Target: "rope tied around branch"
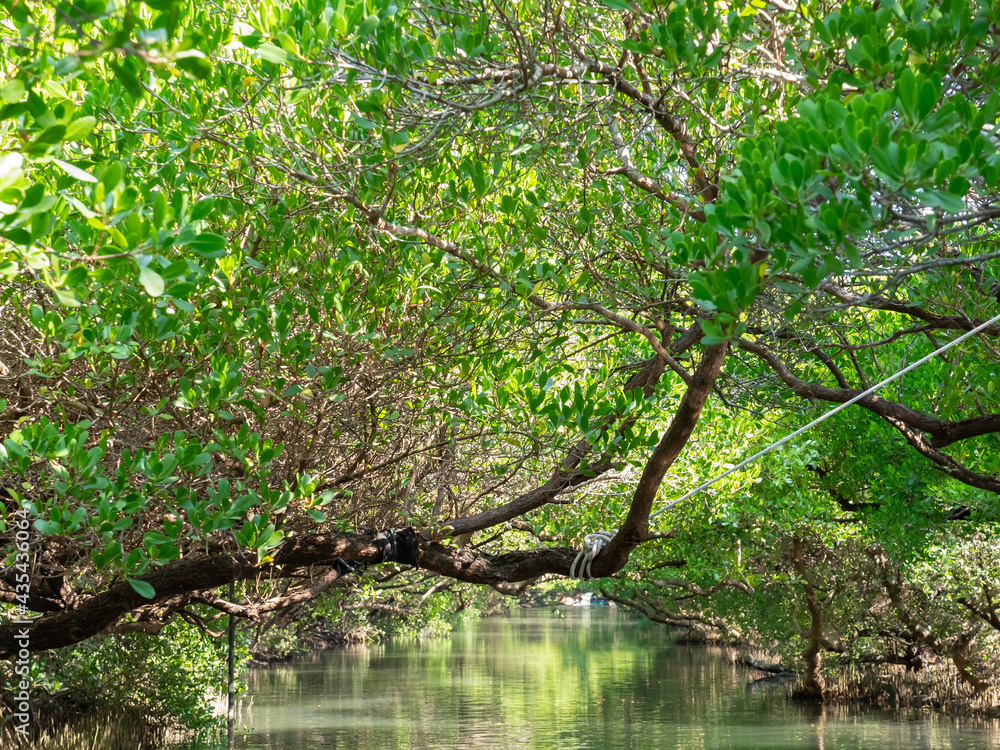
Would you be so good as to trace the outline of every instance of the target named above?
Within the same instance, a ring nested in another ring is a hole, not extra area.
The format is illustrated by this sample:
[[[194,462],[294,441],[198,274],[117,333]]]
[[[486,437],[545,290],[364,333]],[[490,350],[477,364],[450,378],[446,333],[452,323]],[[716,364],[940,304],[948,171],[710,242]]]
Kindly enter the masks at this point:
[[[614,536],[614,532],[602,530],[598,532],[592,533],[586,535],[582,546],[571,566],[570,577],[576,579],[579,564],[579,579],[584,580],[593,579],[591,568],[593,561],[599,553]]]

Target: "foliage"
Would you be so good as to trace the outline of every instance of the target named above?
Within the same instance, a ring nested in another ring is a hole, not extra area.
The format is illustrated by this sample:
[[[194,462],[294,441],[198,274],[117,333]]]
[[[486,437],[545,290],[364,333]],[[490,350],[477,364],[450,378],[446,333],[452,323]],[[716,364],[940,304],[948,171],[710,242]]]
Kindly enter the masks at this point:
[[[34,703],[39,710],[45,702],[47,712],[71,717],[77,713],[83,714],[97,707],[112,717],[117,712],[137,713],[152,727],[172,728],[180,726],[193,731],[217,731],[222,721],[211,702],[226,691],[226,640],[212,637],[185,623],[173,621],[155,636],[136,634],[100,637],[75,648],[52,651],[38,657],[32,666]],[[246,658],[245,646],[239,645],[237,657],[242,664]]]
[[[819,603],[809,575],[866,581],[868,564],[890,572],[879,602],[899,617],[937,605],[928,560],[959,570],[951,596],[971,603],[941,608],[941,633],[920,640],[929,649],[966,660],[974,630],[996,617],[988,585],[999,474],[996,323],[747,473],[736,475],[654,522],[669,539],[646,539],[651,509],[738,459],[998,313],[997,3],[993,2],[770,3],[464,2],[453,8],[360,0],[195,4],[153,0],[104,4],[6,2],[0,33],[11,53],[0,60],[0,461],[6,493],[0,532],[15,540],[18,507],[31,517],[31,597],[17,595],[18,550],[12,545],[1,593],[17,614],[36,612],[33,649],[79,642],[130,612],[166,623],[197,602],[225,610],[214,589],[235,580],[258,579],[243,591],[249,617],[292,608],[331,589],[336,558],[377,562],[371,530],[416,525],[430,571],[518,594],[524,581],[569,572],[572,545],[597,528],[620,528],[596,568],[639,588],[648,597],[662,563],[685,559],[683,584],[704,587],[737,580],[816,622],[842,606],[846,620],[863,618],[847,590]],[[718,614],[732,617],[742,594],[725,584]],[[951,524],[954,509],[968,518],[969,533]],[[973,567],[971,538],[988,551]],[[0,628],[0,652],[10,654],[10,632]]]

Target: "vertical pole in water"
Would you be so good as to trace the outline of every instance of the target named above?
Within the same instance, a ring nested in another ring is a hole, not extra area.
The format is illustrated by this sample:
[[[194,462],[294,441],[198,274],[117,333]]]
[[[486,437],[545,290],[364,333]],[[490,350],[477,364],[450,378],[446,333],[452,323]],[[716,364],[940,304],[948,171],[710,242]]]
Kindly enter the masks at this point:
[[[228,692],[227,715],[227,729],[228,743],[227,747],[231,750],[234,746],[234,657],[235,635],[235,617],[231,613],[228,618]],[[229,602],[234,602],[234,585],[232,581],[229,586]]]

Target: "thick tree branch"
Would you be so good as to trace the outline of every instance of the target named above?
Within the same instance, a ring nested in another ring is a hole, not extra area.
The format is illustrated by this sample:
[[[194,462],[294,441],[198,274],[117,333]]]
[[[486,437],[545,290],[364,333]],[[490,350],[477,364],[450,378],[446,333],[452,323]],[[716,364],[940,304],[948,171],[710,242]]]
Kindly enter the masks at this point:
[[[887,420],[894,420],[910,429],[927,433],[933,437],[927,448],[940,448],[965,439],[1000,432],[1000,413],[953,422],[920,412],[898,403],[875,395],[871,395],[857,402],[858,405]],[[862,389],[833,388],[819,384],[811,384],[795,375],[775,353],[757,342],[741,339],[738,343],[738,347],[761,358],[798,397],[805,399],[814,399],[836,403],[843,403],[862,393]]]
[[[878,296],[860,296],[847,291],[831,282],[827,281],[821,284],[819,288],[845,304],[861,306],[871,309],[895,312],[923,321],[933,329],[970,331],[985,321],[959,316],[940,316],[919,307],[891,300]],[[1000,336],[1000,324],[995,324],[983,329],[982,335],[994,337]]]
[[[954,459],[931,446],[924,438],[903,421],[890,417],[885,417],[886,421],[898,430],[906,440],[918,453],[934,463],[946,473],[952,477],[970,486],[1000,494],[1000,479],[973,472]]]
[[[727,344],[723,343],[706,348],[703,358],[670,424],[647,462],[633,495],[629,511],[620,529],[594,561],[595,576],[601,576],[622,569],[630,552],[647,537],[649,516],[664,476],[690,438],[709,395],[725,361]]]

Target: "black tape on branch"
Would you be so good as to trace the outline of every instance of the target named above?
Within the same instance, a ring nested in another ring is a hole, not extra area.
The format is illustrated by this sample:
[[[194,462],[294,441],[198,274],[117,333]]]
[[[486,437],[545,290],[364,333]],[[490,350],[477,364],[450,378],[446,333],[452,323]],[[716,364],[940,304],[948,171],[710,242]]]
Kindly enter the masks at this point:
[[[375,536],[374,541],[380,552],[380,562],[398,562],[419,568],[420,557],[419,536],[411,527],[402,529],[389,529],[378,532]]]
[[[396,536],[397,561],[418,568],[420,564],[420,557],[419,534],[412,528],[397,529]]]
[[[359,572],[363,569],[364,564],[355,562],[353,564],[338,557],[333,567],[337,572],[339,577]]]

